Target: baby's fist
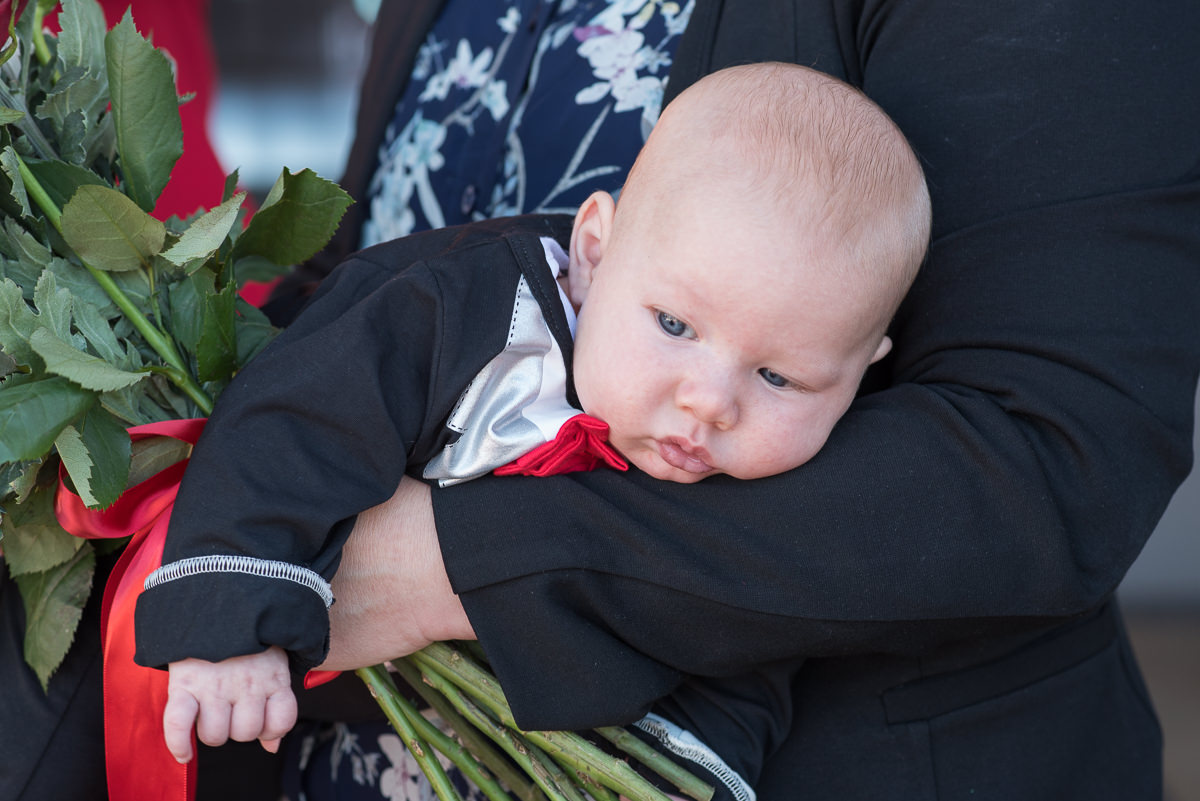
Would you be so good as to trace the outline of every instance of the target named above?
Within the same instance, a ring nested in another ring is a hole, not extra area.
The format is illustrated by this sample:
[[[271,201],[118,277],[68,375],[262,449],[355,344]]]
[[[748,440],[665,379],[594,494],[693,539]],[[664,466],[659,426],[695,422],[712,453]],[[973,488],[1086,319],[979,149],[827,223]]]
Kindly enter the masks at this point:
[[[164,737],[168,750],[182,764],[192,759],[191,734],[194,725],[199,739],[207,745],[218,746],[230,739],[246,743],[257,738],[268,751],[277,752],[280,738],[292,728],[297,718],[296,700],[292,692],[286,653],[276,646],[260,653],[236,657],[215,663],[190,658],[169,665],[168,697],[163,716]]]

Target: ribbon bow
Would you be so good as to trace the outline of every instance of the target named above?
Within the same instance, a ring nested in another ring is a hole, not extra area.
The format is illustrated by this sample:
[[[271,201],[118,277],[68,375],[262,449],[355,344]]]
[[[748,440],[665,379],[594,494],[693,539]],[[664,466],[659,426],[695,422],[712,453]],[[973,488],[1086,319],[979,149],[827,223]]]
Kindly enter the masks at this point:
[[[628,470],[628,464],[608,442],[609,425],[597,418],[582,413],[570,418],[561,426],[554,440],[546,442],[510,463],[494,470],[496,475],[527,475],[541,477],[579,471],[590,471],[605,464],[620,471]]]

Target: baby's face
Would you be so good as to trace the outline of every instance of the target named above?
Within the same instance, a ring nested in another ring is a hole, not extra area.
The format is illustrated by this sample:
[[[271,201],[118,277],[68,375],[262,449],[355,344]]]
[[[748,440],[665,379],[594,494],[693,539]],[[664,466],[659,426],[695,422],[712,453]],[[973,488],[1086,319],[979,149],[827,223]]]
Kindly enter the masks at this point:
[[[711,213],[687,226],[613,243],[596,268],[580,313],[574,355],[574,381],[583,409],[609,423],[611,443],[639,469],[658,478],[689,484],[720,473],[747,480],[777,474],[805,463],[821,448],[834,425],[852,401],[866,365],[885,354],[890,343],[865,330],[861,303],[849,301],[845,289],[824,270],[805,270],[803,260],[822,256],[818,248],[801,255],[761,225],[746,224],[713,205]]]

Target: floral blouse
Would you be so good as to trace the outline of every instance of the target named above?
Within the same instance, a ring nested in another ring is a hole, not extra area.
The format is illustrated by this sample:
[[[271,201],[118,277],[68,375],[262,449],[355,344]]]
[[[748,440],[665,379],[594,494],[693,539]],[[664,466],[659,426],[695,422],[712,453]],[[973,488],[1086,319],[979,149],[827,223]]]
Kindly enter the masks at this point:
[[[593,190],[616,192],[658,116],[673,52],[690,16],[694,0],[517,0],[475,0],[449,4],[420,49],[413,75],[380,147],[378,166],[368,190],[369,218],[362,233],[364,246],[425,229],[526,212],[574,211]]]

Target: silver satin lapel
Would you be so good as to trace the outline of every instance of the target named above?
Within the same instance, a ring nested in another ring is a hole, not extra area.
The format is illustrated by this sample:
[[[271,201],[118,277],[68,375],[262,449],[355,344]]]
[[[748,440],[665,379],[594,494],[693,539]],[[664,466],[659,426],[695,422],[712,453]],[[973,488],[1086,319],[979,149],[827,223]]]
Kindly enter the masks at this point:
[[[580,412],[567,404],[565,397],[565,370],[562,352],[547,326],[537,301],[523,276],[517,287],[508,340],[505,348],[484,367],[463,393],[447,423],[448,428],[461,433],[458,439],[427,464],[423,475],[428,479],[437,479],[440,486],[448,486],[478,477],[508,463],[554,437],[562,423]]]

